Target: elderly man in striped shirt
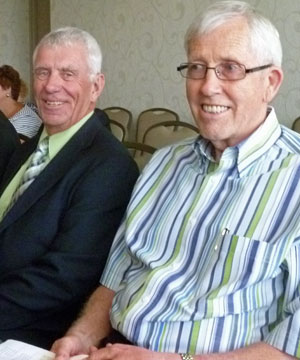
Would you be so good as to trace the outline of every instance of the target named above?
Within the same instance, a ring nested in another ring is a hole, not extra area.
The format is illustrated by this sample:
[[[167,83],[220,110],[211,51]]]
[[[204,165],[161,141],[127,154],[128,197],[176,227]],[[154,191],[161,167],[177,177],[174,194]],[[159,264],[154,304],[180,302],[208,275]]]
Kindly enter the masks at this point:
[[[155,154],[136,185],[125,219],[115,239],[100,286],[92,296],[82,315],[63,338],[54,343],[53,348],[59,360],[68,359],[69,355],[86,352],[91,360],[125,360],[144,359],[183,360],[252,359],[259,360],[300,358],[300,136],[278,123],[274,109],[269,105],[277,93],[283,78],[281,67],[282,52],[278,33],[270,22],[245,3],[238,1],[222,1],[216,3],[189,27],[185,41],[188,60],[177,68],[186,80],[187,98],[201,136],[162,149]],[[104,337],[108,345],[97,350],[92,346],[99,345]]]

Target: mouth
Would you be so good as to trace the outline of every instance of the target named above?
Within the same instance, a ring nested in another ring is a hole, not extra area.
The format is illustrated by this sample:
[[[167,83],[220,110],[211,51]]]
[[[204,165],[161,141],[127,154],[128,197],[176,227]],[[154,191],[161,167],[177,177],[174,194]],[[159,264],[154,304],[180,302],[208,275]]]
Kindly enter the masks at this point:
[[[208,105],[204,104],[201,106],[203,111],[207,113],[214,114],[218,114],[223,113],[229,110],[229,107],[225,106],[217,105]]]
[[[49,101],[45,100],[46,105],[50,107],[54,107],[62,105],[64,103],[61,101]]]

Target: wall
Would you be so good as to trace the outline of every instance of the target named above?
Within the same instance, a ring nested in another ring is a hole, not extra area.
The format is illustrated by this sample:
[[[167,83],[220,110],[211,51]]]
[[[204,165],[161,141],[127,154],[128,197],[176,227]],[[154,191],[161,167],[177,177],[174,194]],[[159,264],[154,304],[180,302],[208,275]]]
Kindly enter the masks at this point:
[[[11,65],[18,70],[21,76],[29,86],[30,82],[30,60],[31,56],[30,52],[29,25],[29,0],[0,0],[0,65],[7,64]]]
[[[185,59],[183,47],[183,39],[186,28],[196,14],[209,4],[211,0],[51,0],[51,28],[67,25],[79,26],[91,32],[100,42],[104,55],[103,70],[106,76],[107,84],[98,105],[103,107],[118,105],[129,108],[135,117],[143,110],[149,107],[168,107],[178,112],[182,120],[192,122],[191,116],[185,98],[184,80],[176,73],[176,66]],[[280,92],[274,103],[281,122],[290,127],[294,118],[300,115],[300,0],[248,0],[274,21],[281,34],[284,52],[284,63],[285,79]],[[31,59],[30,42],[29,7],[30,0],[0,0],[0,64],[8,63],[17,68],[26,82],[30,82],[30,63]],[[45,16],[43,11],[38,18]]]
[[[180,62],[185,61],[185,54],[183,50],[183,39],[186,28],[196,14],[201,12],[211,1],[206,0],[57,0],[51,0],[51,27],[55,28],[63,25],[72,25],[81,27],[91,32],[100,43],[104,54],[104,60],[103,71],[106,75],[107,83],[105,90],[100,100],[100,107],[117,105],[126,107],[132,111],[135,118],[143,110],[150,107],[168,107],[178,112],[182,120],[192,122],[190,113],[185,98],[184,82],[177,73],[176,67]],[[266,15],[272,19],[280,32],[285,56],[284,61],[285,79],[280,92],[274,103],[280,121],[290,127],[293,119],[300,115],[300,0],[247,0],[256,6]]]

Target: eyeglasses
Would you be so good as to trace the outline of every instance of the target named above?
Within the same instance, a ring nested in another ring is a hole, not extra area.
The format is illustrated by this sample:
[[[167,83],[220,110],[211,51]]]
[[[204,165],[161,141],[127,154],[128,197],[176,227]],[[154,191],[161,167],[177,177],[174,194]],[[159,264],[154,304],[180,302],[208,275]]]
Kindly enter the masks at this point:
[[[214,70],[217,77],[222,80],[226,80],[231,81],[240,80],[246,77],[246,73],[251,73],[263,70],[272,66],[272,64],[269,64],[261,66],[248,69],[243,65],[233,62],[226,62],[218,64],[216,67],[209,67],[203,63],[183,63],[176,68],[184,78],[193,79],[197,80],[198,79],[204,79],[206,75],[208,69]]]

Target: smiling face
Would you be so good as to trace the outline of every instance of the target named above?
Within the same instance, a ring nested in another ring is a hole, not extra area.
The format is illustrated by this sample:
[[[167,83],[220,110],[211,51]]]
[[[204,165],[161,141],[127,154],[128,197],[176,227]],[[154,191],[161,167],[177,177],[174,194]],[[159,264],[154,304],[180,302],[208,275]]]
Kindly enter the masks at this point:
[[[281,70],[272,67],[261,71],[247,74],[244,79],[235,81],[219,80],[213,70],[208,70],[204,79],[199,80],[187,79],[186,86],[188,100],[193,116],[202,136],[211,141],[214,146],[217,156],[227,147],[236,145],[251,134],[264,120],[266,116],[268,102],[274,97],[281,82],[282,78]],[[229,23],[221,25],[211,32],[194,39],[189,45],[188,62],[199,62],[213,68],[218,64],[230,61],[245,65],[246,69],[262,65],[255,57],[250,47],[248,25],[242,17]]]
[[[34,66],[34,90],[36,102],[42,119],[49,135],[66,130],[79,121],[87,114],[94,109],[96,101],[102,91],[104,84],[104,78],[102,74],[98,74],[92,82],[90,79],[90,71],[88,67],[86,50],[82,44],[75,44],[71,46],[43,46],[38,50]]]

